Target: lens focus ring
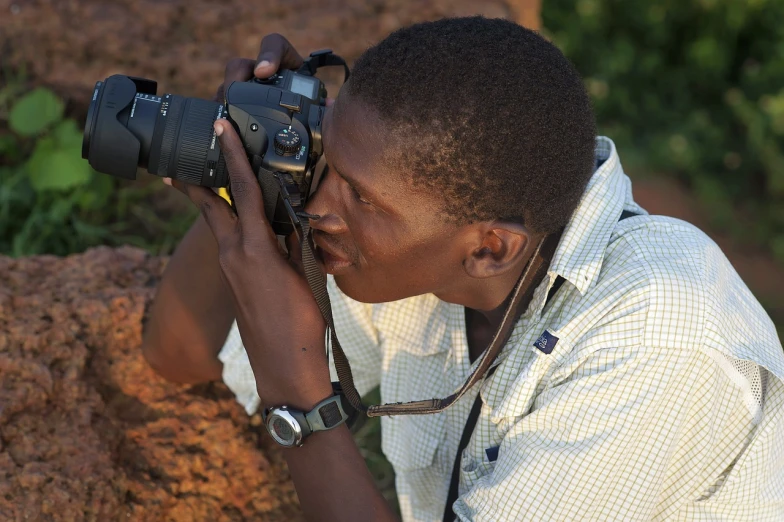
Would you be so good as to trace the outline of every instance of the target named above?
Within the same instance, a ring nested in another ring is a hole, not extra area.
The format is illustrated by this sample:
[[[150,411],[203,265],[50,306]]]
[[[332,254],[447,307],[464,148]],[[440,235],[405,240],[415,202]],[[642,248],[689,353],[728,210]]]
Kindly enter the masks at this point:
[[[157,168],[157,174],[166,177],[170,176],[169,171],[170,160],[175,147],[177,135],[177,130],[179,127],[180,120],[185,98],[178,96],[171,96],[166,114],[165,125],[160,147],[160,157]]]
[[[179,139],[178,159],[176,169],[176,178],[189,183],[201,184],[203,174],[208,151],[214,130],[213,125],[215,119],[217,103],[194,98],[189,98],[186,103]]]

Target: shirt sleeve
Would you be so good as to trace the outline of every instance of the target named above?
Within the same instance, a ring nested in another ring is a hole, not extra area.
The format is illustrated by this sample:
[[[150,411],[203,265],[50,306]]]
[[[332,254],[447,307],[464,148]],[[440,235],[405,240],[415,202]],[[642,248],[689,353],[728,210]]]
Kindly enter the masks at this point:
[[[500,444],[497,460],[462,463],[463,480],[482,468],[492,470],[476,479],[453,505],[458,519],[463,521],[508,520],[647,520],[672,517],[685,502],[709,495],[749,442],[753,427],[748,409],[743,406],[743,395],[709,357],[697,350],[634,349],[603,349],[576,363],[569,371],[537,397],[531,413],[515,419]]]
[[[362,303],[352,300],[340,291],[335,282],[333,276],[328,276],[327,286],[331,301],[336,331],[342,347],[349,361],[358,391],[362,396],[380,384],[381,356],[377,332],[371,320],[372,305]],[[260,399],[256,390],[256,381],[235,320],[218,357],[223,364],[222,377],[224,382],[231,390],[250,416],[259,409]],[[333,381],[337,381],[331,349],[329,355],[330,373]]]

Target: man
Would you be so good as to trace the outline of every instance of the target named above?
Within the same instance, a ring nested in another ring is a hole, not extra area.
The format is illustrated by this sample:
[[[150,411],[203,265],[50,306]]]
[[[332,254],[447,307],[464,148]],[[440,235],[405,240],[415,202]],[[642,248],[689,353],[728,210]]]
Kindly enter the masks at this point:
[[[336,329],[361,394],[380,384],[383,403],[446,397],[463,383],[502,323],[513,290],[522,278],[522,298],[511,314],[515,326],[487,378],[445,412],[427,415],[383,417],[383,450],[395,468],[403,520],[442,520],[459,442],[478,392],[481,410],[459,463],[455,519],[465,520],[784,520],[784,386],[784,357],[774,326],[714,243],[688,223],[649,215],[634,202],[612,141],[595,136],[594,117],[580,78],[560,52],[538,35],[506,21],[477,18],[446,19],[402,29],[365,52],[322,124],[324,149],[330,170],[307,205],[321,266],[327,271]],[[184,383],[223,378],[249,412],[283,406],[306,413],[333,395],[324,341],[325,324],[299,267],[284,256],[264,216],[262,197],[237,135],[224,121],[215,124],[227,159],[237,216],[212,190],[174,182],[203,212],[172,258],[160,286],[142,348],[151,365],[165,377]],[[393,516],[372,481],[346,425],[309,435],[302,447],[284,451],[304,512],[313,520],[391,520]],[[282,36],[265,37],[257,63],[236,60],[227,67],[226,82],[299,66],[301,58]]]

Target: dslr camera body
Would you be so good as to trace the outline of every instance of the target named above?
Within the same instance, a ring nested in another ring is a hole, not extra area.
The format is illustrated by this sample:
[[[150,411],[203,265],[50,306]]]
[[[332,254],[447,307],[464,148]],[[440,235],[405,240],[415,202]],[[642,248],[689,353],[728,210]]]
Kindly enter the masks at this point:
[[[158,97],[156,81],[117,74],[96,83],[86,120],[81,154],[96,171],[127,179],[135,179],[137,167],[146,168],[151,174],[209,187],[230,187],[225,161],[213,125],[218,118],[230,121],[242,140],[248,157],[262,189],[266,216],[276,234],[287,235],[296,229],[306,201],[317,185],[324,166],[319,160],[323,153],[321,135],[327,92],[323,82],[313,76],[319,67],[342,64],[346,80],[350,72],[344,60],[327,49],[311,53],[298,72],[284,70],[266,79],[255,78],[245,82],[234,82],[226,88],[224,104],[166,93]]]

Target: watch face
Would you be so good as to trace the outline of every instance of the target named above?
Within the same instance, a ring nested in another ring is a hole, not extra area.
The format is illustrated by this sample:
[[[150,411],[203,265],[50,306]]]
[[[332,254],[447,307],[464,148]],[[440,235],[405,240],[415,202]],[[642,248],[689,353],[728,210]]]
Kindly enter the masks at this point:
[[[271,424],[271,427],[277,437],[282,440],[287,441],[293,441],[294,433],[292,429],[289,424],[279,417],[274,417]]]
[[[284,409],[280,409],[276,408],[271,411],[267,420],[267,429],[271,436],[280,444],[284,446],[294,446],[298,444],[302,441],[302,432],[299,424],[289,412]]]

